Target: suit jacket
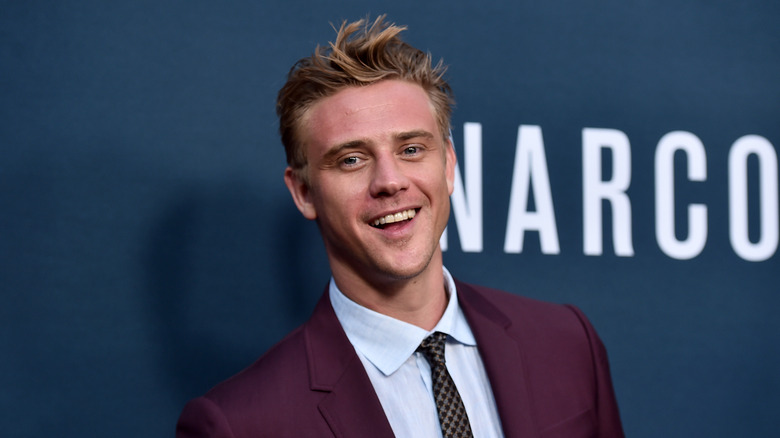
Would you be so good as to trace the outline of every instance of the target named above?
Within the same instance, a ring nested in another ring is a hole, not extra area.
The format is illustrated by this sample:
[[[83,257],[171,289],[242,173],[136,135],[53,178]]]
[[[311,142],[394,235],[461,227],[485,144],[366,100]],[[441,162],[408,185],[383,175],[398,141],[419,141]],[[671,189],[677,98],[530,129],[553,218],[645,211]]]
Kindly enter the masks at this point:
[[[491,384],[505,437],[531,438],[624,437],[611,381],[605,348],[585,316],[575,307],[542,302],[456,281],[459,302],[475,336]],[[287,336],[251,366],[186,405],[177,424],[177,438],[206,437],[234,438],[277,437],[393,437],[393,433],[364,368],[335,315],[326,290],[308,321]]]

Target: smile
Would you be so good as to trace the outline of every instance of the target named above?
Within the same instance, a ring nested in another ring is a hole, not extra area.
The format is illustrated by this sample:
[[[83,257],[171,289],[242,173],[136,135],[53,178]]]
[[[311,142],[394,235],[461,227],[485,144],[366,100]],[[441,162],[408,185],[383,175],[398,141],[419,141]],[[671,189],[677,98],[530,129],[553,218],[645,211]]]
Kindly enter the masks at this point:
[[[407,210],[384,216],[375,220],[372,224],[372,226],[380,228],[384,225],[404,221],[409,220],[415,217],[416,213],[414,209]]]

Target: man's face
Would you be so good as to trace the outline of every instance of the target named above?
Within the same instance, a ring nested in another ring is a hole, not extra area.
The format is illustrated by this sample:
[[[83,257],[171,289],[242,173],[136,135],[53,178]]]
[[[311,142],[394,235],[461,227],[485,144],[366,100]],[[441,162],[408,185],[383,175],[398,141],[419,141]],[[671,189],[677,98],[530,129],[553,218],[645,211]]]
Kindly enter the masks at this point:
[[[453,189],[455,155],[451,145],[443,140],[427,95],[419,85],[397,80],[386,80],[368,86],[347,88],[317,102],[308,111],[300,124],[301,134],[308,161],[308,187],[289,167],[285,174],[285,180],[298,207],[306,218],[317,219],[334,276],[353,275],[373,283],[412,278],[424,272],[433,256],[440,257],[439,239],[449,217],[449,197]]]

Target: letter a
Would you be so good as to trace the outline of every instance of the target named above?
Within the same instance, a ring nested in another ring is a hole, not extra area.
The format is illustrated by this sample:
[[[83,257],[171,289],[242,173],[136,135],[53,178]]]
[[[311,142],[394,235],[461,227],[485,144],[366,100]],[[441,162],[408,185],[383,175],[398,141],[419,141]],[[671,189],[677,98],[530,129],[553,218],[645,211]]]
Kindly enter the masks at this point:
[[[542,253],[547,254],[558,254],[560,250],[556,224],[541,128],[535,125],[521,125],[519,128],[510,199],[509,211],[504,250],[507,253],[522,253],[524,233],[528,230],[537,230],[539,234]],[[536,208],[535,212],[528,211],[528,197],[529,185],[533,188],[534,203]]]

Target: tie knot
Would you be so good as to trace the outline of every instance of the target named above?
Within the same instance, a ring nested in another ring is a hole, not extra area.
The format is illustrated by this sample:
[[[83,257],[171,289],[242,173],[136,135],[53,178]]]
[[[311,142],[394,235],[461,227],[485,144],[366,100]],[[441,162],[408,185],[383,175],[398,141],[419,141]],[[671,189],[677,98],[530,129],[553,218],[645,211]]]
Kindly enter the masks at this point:
[[[428,360],[431,364],[444,364],[445,360],[444,351],[447,334],[440,332],[435,332],[423,340],[417,350],[425,355]]]

